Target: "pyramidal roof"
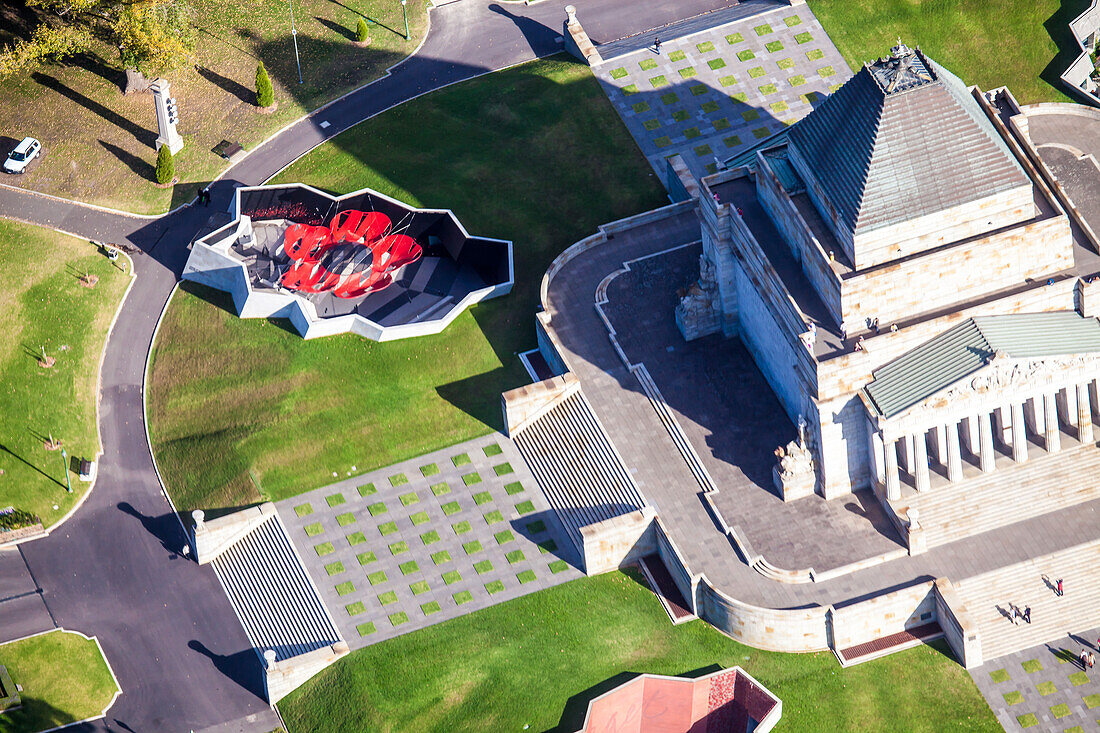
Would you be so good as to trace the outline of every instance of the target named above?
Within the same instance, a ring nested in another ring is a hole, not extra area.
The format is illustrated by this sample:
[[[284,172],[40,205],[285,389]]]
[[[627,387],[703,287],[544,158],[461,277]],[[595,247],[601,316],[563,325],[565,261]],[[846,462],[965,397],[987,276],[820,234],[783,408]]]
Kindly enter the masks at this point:
[[[889,56],[866,65],[817,108],[791,128],[789,138],[813,172],[840,220],[856,234],[944,210],[1031,182],[961,80],[917,50],[906,47],[900,40]]]

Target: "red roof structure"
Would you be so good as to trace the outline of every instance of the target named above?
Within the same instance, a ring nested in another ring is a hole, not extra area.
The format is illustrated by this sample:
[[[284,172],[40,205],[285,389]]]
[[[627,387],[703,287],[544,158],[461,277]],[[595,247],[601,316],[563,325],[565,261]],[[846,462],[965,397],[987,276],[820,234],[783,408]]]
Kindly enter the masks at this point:
[[[767,733],[781,717],[782,702],[739,667],[732,667],[696,679],[643,674],[590,701],[582,733]]]

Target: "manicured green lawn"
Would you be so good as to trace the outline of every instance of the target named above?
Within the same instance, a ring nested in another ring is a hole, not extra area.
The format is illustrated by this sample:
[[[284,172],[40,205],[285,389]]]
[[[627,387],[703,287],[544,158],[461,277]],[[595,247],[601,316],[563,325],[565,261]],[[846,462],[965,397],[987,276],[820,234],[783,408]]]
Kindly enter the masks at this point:
[[[97,643],[77,634],[59,630],[7,644],[0,645],[0,663],[6,667],[14,682],[22,687],[22,709],[0,715],[0,733],[33,733],[100,715],[111,702],[118,688]]]
[[[921,647],[844,670],[830,652],[795,655],[759,651],[739,644],[698,620],[675,628],[651,592],[624,573],[578,580],[359,650],[306,683],[279,705],[289,728],[297,733],[352,730],[485,731],[495,730],[576,731],[581,727],[589,699],[638,673],[696,675],[739,664],[783,700],[783,718],[778,730],[793,731],[1000,731],[995,718],[965,670],[944,653],[945,646]]]
[[[120,270],[126,264],[122,258],[113,264],[88,241],[65,236],[50,230],[4,220],[0,222],[0,333],[0,350],[0,508],[12,505],[39,515],[47,526],[59,520],[89,486],[70,473],[74,494],[66,493],[61,452],[44,449],[50,433],[61,442],[70,457],[94,458],[99,446],[96,418],[97,374],[107,330],[131,278]],[[42,346],[55,363],[50,369],[38,366]],[[84,287],[80,281],[85,272],[100,278],[94,287]]]
[[[4,183],[139,213],[158,213],[189,199],[228,164],[211,149],[224,139],[251,149],[284,125],[326,102],[376,78],[416,47],[428,27],[426,2],[407,2],[411,40],[405,40],[401,4],[395,0],[359,0],[353,4],[329,0],[294,0],[294,11],[304,84],[299,82],[287,0],[190,0],[195,52],[182,68],[165,74],[180,110],[179,130],[186,144],[176,157],[176,173],[182,182],[174,188],[158,188],[152,180],[157,131],[152,98],[147,94],[121,95],[117,52],[103,45],[93,56],[70,63],[54,64],[4,80],[0,87],[0,141],[30,135],[42,140],[45,153],[25,176],[5,177]],[[278,110],[262,114],[254,103],[256,61],[263,60],[273,82]],[[0,47],[28,32],[22,13],[4,8],[25,3],[0,3]],[[370,26],[371,45],[362,49],[351,41],[360,14],[378,23]]]
[[[149,418],[155,454],[170,491],[181,509],[240,504],[264,496],[278,499],[325,484],[352,471],[364,472],[468,439],[500,426],[500,392],[530,381],[515,354],[535,346],[533,321],[540,279],[554,255],[596,230],[596,225],[661,205],[667,200],[655,176],[587,68],[560,55],[490,75],[422,97],[360,125],[317,149],[277,178],[342,192],[368,186],[417,205],[452,208],[471,233],[514,240],[516,284],[512,295],[482,304],[460,317],[441,335],[381,344],[346,335],[305,342],[284,324],[237,319],[226,296],[187,284],[175,295],[159,333],[149,387]]]
[[[888,54],[899,36],[909,46],[917,46],[968,84],[974,84],[986,90],[1007,85],[1022,104],[1050,101],[1071,101],[1056,83],[1057,77],[1073,57],[1069,50],[1067,22],[1088,7],[1088,0],[1037,0],[1030,2],[1015,0],[966,0],[923,2],[908,0],[809,0],[810,7],[851,68],[858,70],[863,63]]]

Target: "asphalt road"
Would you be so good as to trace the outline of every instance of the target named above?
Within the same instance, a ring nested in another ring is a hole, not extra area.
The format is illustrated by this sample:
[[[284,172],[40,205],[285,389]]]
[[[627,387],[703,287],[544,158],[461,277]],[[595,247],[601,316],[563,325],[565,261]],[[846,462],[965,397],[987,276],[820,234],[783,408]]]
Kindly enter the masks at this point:
[[[430,36],[419,52],[378,81],[304,118],[249,154],[215,183],[211,208],[185,208],[159,218],[130,216],[10,188],[0,188],[0,215],[51,227],[92,239],[133,245],[137,277],[108,342],[102,380],[100,427],[104,451],[95,488],[79,511],[49,537],[20,547],[36,586],[26,598],[45,605],[56,624],[99,637],[124,691],[103,720],[81,727],[85,730],[138,731],[189,731],[225,724],[225,729],[268,731],[277,721],[261,697],[259,662],[213,572],[177,555],[186,540],[161,490],[146,442],[142,396],[144,367],[158,317],[184,266],[187,245],[212,211],[226,208],[235,185],[258,185],[312,147],[363,120],[433,89],[560,50],[564,4],[545,2],[531,6],[475,0],[453,0],[432,10]],[[630,0],[574,0],[581,21],[595,41],[610,41],[730,4],[721,0],[682,0],[640,3]],[[13,587],[27,588],[16,577],[21,571],[13,564]]]

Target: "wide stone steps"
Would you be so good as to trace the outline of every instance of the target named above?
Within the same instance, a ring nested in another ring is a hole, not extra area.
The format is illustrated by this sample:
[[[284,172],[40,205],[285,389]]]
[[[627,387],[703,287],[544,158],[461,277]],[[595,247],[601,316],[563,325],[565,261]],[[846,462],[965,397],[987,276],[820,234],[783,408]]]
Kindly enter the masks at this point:
[[[1055,454],[1040,454],[1021,464],[999,462],[996,471],[949,486],[943,486],[893,503],[899,508],[914,507],[919,511],[919,521],[925,532],[927,547],[931,548],[1095,499],[1100,497],[1100,448],[1087,445],[1073,447]]]
[[[268,519],[247,534],[215,559],[212,564],[248,636],[259,654],[271,648],[279,661],[332,645],[342,640],[333,621],[295,551],[277,515]]]
[[[984,660],[989,660],[1100,625],[1100,540],[1002,568],[958,582],[956,587],[980,633]],[[1010,602],[1022,609],[1030,605],[1032,624],[1012,624]],[[1064,579],[1064,596],[1058,597],[1052,588],[1059,578]]]
[[[640,509],[646,502],[582,393],[576,392],[516,433],[512,438],[551,506],[561,520],[568,536],[583,556],[580,532],[581,527]]]

